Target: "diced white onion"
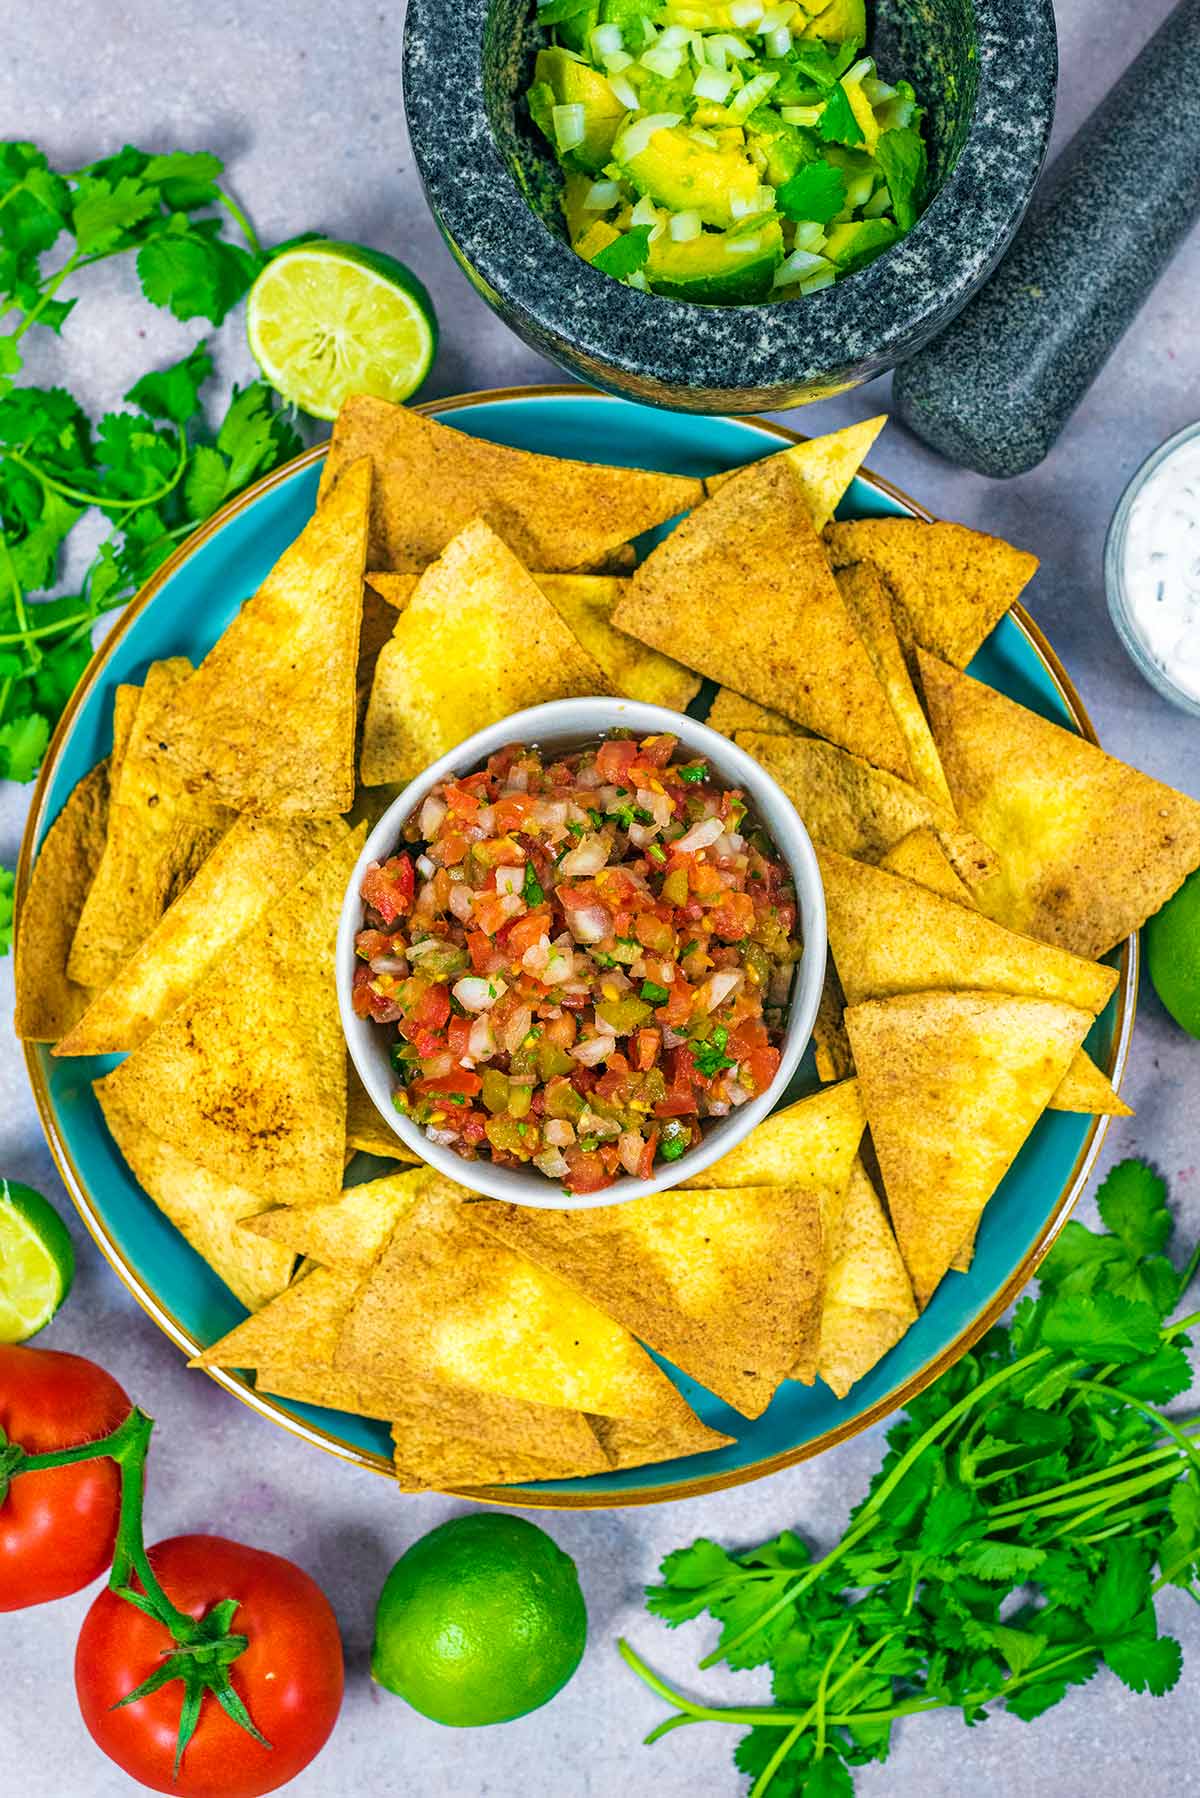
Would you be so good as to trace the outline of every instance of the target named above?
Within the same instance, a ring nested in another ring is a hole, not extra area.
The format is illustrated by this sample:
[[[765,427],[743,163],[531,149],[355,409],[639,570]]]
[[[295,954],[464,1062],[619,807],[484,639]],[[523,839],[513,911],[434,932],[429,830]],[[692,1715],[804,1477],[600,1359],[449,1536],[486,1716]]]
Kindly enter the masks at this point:
[[[597,902],[583,906],[573,906],[566,913],[573,938],[576,942],[587,945],[601,942],[612,930],[612,917],[606,908]]]
[[[370,971],[374,974],[385,974],[402,975],[407,972],[408,963],[404,957],[384,954],[372,958],[369,963]]]
[[[640,154],[659,131],[672,128],[680,122],[682,115],[678,113],[664,112],[644,115],[628,125],[618,134],[613,146],[613,155],[618,162],[626,163]]]
[[[461,922],[466,922],[470,919],[473,907],[474,892],[464,882],[456,882],[451,887],[448,904],[452,915]]]
[[[697,995],[700,1006],[707,1013],[714,1011],[744,982],[744,971],[740,969],[720,969],[711,974],[699,989]]]
[[[598,1065],[612,1052],[616,1038],[598,1034],[574,1045],[568,1053],[582,1065],[590,1067]]]
[[[424,801],[419,817],[418,826],[422,838],[426,841],[431,841],[436,834],[447,813],[447,804],[439,798],[431,795]]]
[[[786,57],[791,47],[792,33],[786,24],[774,28],[764,35],[764,46],[767,56],[775,58]]]
[[[608,861],[611,847],[609,839],[599,834],[584,835],[580,841],[563,859],[558,868],[559,878],[579,878],[591,876],[605,867]]]
[[[539,976],[545,985],[560,985],[570,980],[575,972],[574,953],[562,949],[556,945],[552,945],[547,963]]]
[[[487,1060],[496,1052],[497,1045],[490,1017],[485,1013],[475,1019],[472,1024],[468,1040],[468,1049],[470,1057],[476,1062]]]
[[[522,966],[529,972],[539,976],[548,963],[551,950],[548,936],[543,933],[522,955]]]
[[[874,186],[874,174],[869,170],[852,178],[846,185],[845,206],[853,210],[866,204],[872,194]]]
[[[657,835],[657,826],[644,826],[634,822],[630,827],[628,833],[630,844],[639,849],[645,849],[652,843]]]
[[[640,104],[637,90],[623,73],[610,67],[608,78],[610,88],[619,103],[629,111],[636,111]],[[614,59],[609,58],[610,64]]]
[[[687,47],[691,41],[694,34],[682,25],[670,25],[661,32],[658,39],[658,46],[663,49],[682,49]]]
[[[825,270],[812,276],[800,283],[799,289],[800,293],[806,295],[818,292],[833,285],[836,278],[835,270],[831,266]]]
[[[427,855],[423,854],[417,858],[416,865],[417,870],[425,880],[432,879],[437,870],[436,865]]]
[[[896,87],[874,77],[865,77],[862,82],[862,91],[872,106],[876,106],[894,98],[898,91]]]
[[[823,256],[801,249],[795,249],[784,261],[775,273],[773,285],[779,287],[797,283],[825,270],[831,266]]]
[[[423,1059],[422,1068],[425,1076],[431,1078],[443,1078],[451,1073],[453,1066],[453,1058],[448,1051],[437,1055]]]
[[[505,1025],[502,1035],[503,1048],[510,1055],[515,1055],[522,1045],[532,1026],[533,1016],[531,1007],[521,1007],[516,1011]]]
[[[592,29],[589,34],[589,44],[595,57],[600,58],[620,52],[624,47],[620,26],[609,21]]]
[[[797,105],[780,107],[780,114],[785,123],[811,128],[817,125],[824,109],[824,102],[816,105],[804,106]]]
[[[732,89],[734,80],[733,75],[727,71],[709,67],[702,70],[696,75],[692,85],[692,92],[696,97],[709,100],[719,104],[724,103]]]
[[[633,64],[635,59],[629,52],[620,49],[606,55],[601,59],[606,72],[610,77],[620,75]]]
[[[668,80],[672,79],[678,74],[683,58],[683,52],[678,49],[667,49],[657,44],[653,47],[643,52],[639,60],[644,67]]]
[[[729,16],[733,25],[742,30],[753,29],[759,24],[763,17],[763,8],[760,0],[734,0],[729,7]]]
[[[567,152],[579,146],[583,141],[586,133],[585,110],[581,102],[553,106],[552,115],[556,143],[560,152]]]
[[[450,1146],[456,1144],[458,1140],[456,1133],[430,1125],[425,1130],[426,1139],[441,1146]]]
[[[533,1163],[543,1174],[553,1179],[562,1179],[569,1171],[568,1163],[559,1151],[552,1149],[547,1149],[534,1156]]]
[[[715,843],[724,832],[724,825],[720,819],[713,817],[702,820],[692,826],[674,846],[680,853],[694,853]]]
[[[718,148],[718,141],[714,134],[704,128],[694,128],[688,133],[691,140],[705,147],[714,149]]]
[[[620,186],[615,180],[600,180],[592,183],[582,201],[584,211],[606,211],[620,202]],[[544,819],[547,823],[552,820]]]
[[[863,57],[853,64],[841,78],[844,83],[862,82],[865,78],[875,75],[875,67],[872,57]]]
[[[800,221],[794,227],[794,249],[813,252],[822,248],[826,240],[823,226],[818,221]]]
[[[728,859],[737,857],[740,852],[743,840],[727,832],[725,832],[713,845],[715,855],[720,859]]]
[[[743,1086],[740,1082],[727,1082],[724,1089],[732,1106],[739,1107],[755,1096],[752,1091]]]
[[[496,891],[501,894],[520,894],[524,885],[526,870],[526,864],[516,865],[502,864],[496,868]]]
[[[545,1141],[553,1147],[561,1148],[573,1144],[577,1136],[574,1128],[569,1120],[562,1118],[550,1118],[544,1123],[543,1133]]]
[[[739,122],[745,119],[766,97],[779,80],[778,72],[763,72],[752,78],[729,102],[728,111],[731,118]]]
[[[671,215],[669,223],[669,234],[673,241],[680,242],[690,241],[700,236],[702,229],[702,221],[698,212],[686,211]]]
[[[720,45],[728,55],[738,59],[750,59],[753,53],[750,46],[744,38],[733,33],[726,32],[709,36],[707,40],[707,47],[710,51],[715,45]]]
[[[453,985],[452,993],[466,1011],[476,1013],[490,1010],[507,989],[504,981],[498,977],[464,976]]]
[[[661,235],[664,226],[653,200],[644,195],[631,210],[631,224],[635,227],[650,226],[650,240],[653,241],[657,235]]]
[[[621,1133],[618,1145],[620,1163],[627,1173],[636,1177],[639,1173],[641,1161],[646,1146],[640,1133],[633,1131]]]
[[[682,1046],[688,1039],[686,1035],[678,1032],[667,1026],[663,1028],[663,1045],[666,1050]]]
[[[578,1119],[577,1130],[581,1137],[594,1136],[605,1139],[620,1135],[620,1125],[616,1121],[602,1116],[586,1107]]]
[[[759,30],[764,35],[790,23],[797,11],[797,7],[788,0],[782,0],[784,2],[768,8],[761,18]]]
[[[759,253],[762,248],[762,234],[756,233],[745,237],[731,237],[727,239],[724,246],[725,254],[732,257],[746,256]]]

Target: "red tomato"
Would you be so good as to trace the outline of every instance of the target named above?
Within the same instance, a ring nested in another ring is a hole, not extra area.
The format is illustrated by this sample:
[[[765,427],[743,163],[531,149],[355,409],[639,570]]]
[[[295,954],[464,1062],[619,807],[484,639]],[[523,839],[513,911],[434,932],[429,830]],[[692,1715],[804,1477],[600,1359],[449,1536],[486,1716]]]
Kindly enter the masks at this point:
[[[764,1091],[775,1077],[781,1058],[779,1050],[770,1046],[765,1026],[760,1020],[745,1019],[729,1038],[726,1053],[741,1064],[743,1075],[748,1073],[756,1094]]]
[[[105,1457],[84,1463],[15,1475],[0,1509],[0,1612],[54,1600],[81,1589],[108,1569],[114,1544],[120,1488],[117,1465]],[[130,1400],[114,1379],[92,1362],[63,1352],[0,1344],[0,1430],[30,1453],[48,1452],[110,1435],[131,1411]]]
[[[573,1144],[563,1151],[569,1170],[564,1183],[571,1192],[586,1193],[599,1190],[611,1183],[611,1177],[599,1153],[595,1151],[586,1151]]]
[[[715,935],[725,941],[734,942],[746,937],[754,929],[755,917],[754,903],[749,894],[729,890],[708,913],[707,922],[710,929]]]
[[[196,1534],[166,1540],[149,1551],[150,1562],[168,1597],[181,1610],[198,1619],[224,1598],[238,1599],[231,1632],[247,1637],[248,1647],[231,1665],[232,1684],[270,1747],[263,1746],[226,1715],[211,1692],[204,1695],[198,1726],[183,1755],[177,1779],[172,1776],[183,1687],[177,1680],[123,1708],[112,1708],[156,1670],[173,1641],[164,1626],[106,1589],[87,1613],[78,1641],[75,1665],[76,1690],[84,1723],[102,1751],[142,1785],[183,1798],[255,1798],[291,1781],[320,1752],[336,1721],[343,1693],[343,1658],[336,1620],[324,1593],[306,1573],[282,1557],[217,1537]]]
[[[693,1057],[687,1047],[681,1046],[671,1050],[667,1058],[669,1083],[667,1097],[654,1105],[654,1116],[661,1118],[681,1117],[695,1114],[697,1107],[694,1084],[695,1078],[695,1069]]]
[[[411,1083],[410,1090],[415,1094],[433,1096],[461,1095],[472,1098],[480,1092],[482,1083],[480,1077],[470,1070],[460,1069],[444,1076],[420,1078]]]
[[[517,961],[548,932],[551,924],[551,914],[548,908],[544,907],[529,912],[518,918],[502,932],[501,940],[508,957]]]
[[[415,884],[414,868],[410,856],[403,854],[391,858],[382,865],[375,863],[370,865],[363,879],[361,893],[364,904],[378,912],[386,924],[390,925],[411,909]]]
[[[624,784],[624,778],[633,762],[638,759],[638,747],[634,742],[627,740],[607,740],[601,745],[596,758],[596,769],[603,782],[618,785]]]

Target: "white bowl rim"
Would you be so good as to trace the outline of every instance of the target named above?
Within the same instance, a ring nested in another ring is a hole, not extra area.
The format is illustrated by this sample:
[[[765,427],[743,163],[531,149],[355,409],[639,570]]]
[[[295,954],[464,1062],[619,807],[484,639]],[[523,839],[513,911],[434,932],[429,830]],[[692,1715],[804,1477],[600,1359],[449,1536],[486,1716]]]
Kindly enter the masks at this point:
[[[668,708],[615,697],[561,699],[523,710],[477,731],[427,767],[392,802],[369,833],[345,892],[336,943],[336,985],[342,1025],[352,1062],[385,1124],[427,1165],[458,1184],[500,1200],[545,1209],[581,1209],[622,1203],[678,1186],[730,1152],[773,1109],[795,1073],[812,1033],[823,986],[827,948],[824,894],[815,852],[799,814],[773,778],[740,747],[702,722]],[[767,1090],[709,1126],[704,1141],[648,1180],[623,1176],[597,1193],[569,1195],[548,1175],[496,1166],[484,1157],[470,1162],[448,1147],[433,1143],[392,1104],[393,1082],[378,1027],[353,1013],[352,992],[356,962],[355,939],[362,926],[361,882],[369,866],[395,852],[404,823],[440,779],[476,770],[492,753],[513,742],[536,743],[551,737],[594,742],[616,729],[631,729],[638,737],[669,732],[715,767],[723,783],[743,788],[795,881],[803,955],[796,965],[779,1069]]]

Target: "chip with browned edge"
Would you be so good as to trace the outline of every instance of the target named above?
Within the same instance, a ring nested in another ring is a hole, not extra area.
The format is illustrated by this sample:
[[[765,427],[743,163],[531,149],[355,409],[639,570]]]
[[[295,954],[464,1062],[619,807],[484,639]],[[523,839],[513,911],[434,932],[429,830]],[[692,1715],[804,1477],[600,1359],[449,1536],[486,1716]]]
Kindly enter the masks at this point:
[[[879,415],[823,436],[798,443],[778,453],[799,485],[805,506],[816,530],[821,531],[833,516],[838,504],[853,481],[886,421],[886,415]],[[711,494],[741,471],[730,470],[705,479],[706,490]]]
[[[811,1188],[784,1185],[667,1192],[613,1205],[562,1211],[480,1201],[471,1212],[488,1231],[535,1260],[609,1312],[659,1352],[748,1417],[761,1415],[781,1381],[790,1374],[820,1301],[821,1237],[819,1195]]]
[[[365,459],[352,466],[319,504],[317,511],[169,705],[161,722],[161,756],[184,773],[189,790],[238,809],[281,815],[342,813],[353,801],[359,646],[371,472]]]
[[[349,834],[341,819],[274,819],[242,814],[143,943],[55,1050],[57,1056],[76,1056],[125,1051],[136,1046],[183,1001],[225,951],[327,851]]]
[[[905,1333],[917,1316],[910,1282],[891,1228],[874,1187],[861,1161],[856,1160],[827,1252],[825,1290],[821,1318],[818,1371],[837,1397],[844,1398],[854,1383],[863,1377]]]
[[[847,1081],[808,1096],[770,1115],[734,1148],[685,1183],[688,1187],[735,1187],[779,1184],[813,1189],[844,1188],[865,1125],[860,1096],[854,1081]]]
[[[423,1166],[347,1188],[334,1200],[272,1208],[248,1219],[245,1228],[327,1266],[368,1269],[385,1248],[404,1212],[413,1204],[433,1176],[429,1168]]]
[[[851,750],[902,778],[910,775],[907,754],[888,701],[838,591],[794,478],[779,458],[770,458],[738,474],[658,545],[634,573],[612,617],[617,627]]]
[[[464,528],[422,577],[379,656],[364,729],[361,776],[366,786],[410,778],[473,732],[514,712],[545,701],[609,690],[604,674],[579,643],[528,571],[487,524],[477,520]]]
[[[1038,558],[999,539],[954,523],[888,517],[834,523],[824,535],[834,568],[869,559],[886,578],[895,606],[897,628],[906,647],[921,646],[964,668],[1003,615],[1010,609],[1038,568]]]
[[[866,1117],[883,1178],[895,1233],[920,1306],[927,1304],[1060,1082],[1092,1022],[1091,1012],[1057,1000],[972,991],[910,993],[848,1007],[845,1015]]]
[[[341,1190],[345,1143],[346,1057],[334,986],[334,944],[343,895],[365,833],[361,827],[327,854],[214,964],[201,984],[109,1077],[108,1087],[122,1106],[211,1172],[277,1203],[316,1202]]]
[[[707,725],[730,737],[741,731],[754,731],[775,734],[803,736],[810,734],[782,714],[745,697],[731,688],[723,686],[718,688],[706,718]]]
[[[239,1220],[261,1208],[264,1202],[258,1195],[208,1172],[123,1107],[110,1086],[111,1076],[94,1084],[94,1091],[111,1134],[138,1183],[193,1248],[246,1307],[255,1312],[287,1287],[295,1259],[291,1248],[244,1232]]]
[[[1012,927],[1092,958],[1105,954],[1156,912],[1200,863],[1200,803],[1118,761],[1082,737],[1052,723],[931,656],[920,657],[920,672],[932,726],[955,801],[964,823],[984,834],[999,856],[999,872],[975,894],[982,909]]]
[[[183,657],[153,663],[147,672],[121,766],[111,792],[105,848],[80,916],[67,964],[70,980],[95,990],[106,986],[148,935],[233,821],[233,812],[186,793],[180,772],[158,759],[161,720],[175,690],[191,674],[191,664]]]
[[[24,1040],[55,1042],[72,1028],[87,1007],[91,993],[68,977],[66,965],[83,907],[102,858],[107,837],[109,807],[140,698],[140,689],[121,684],[114,695],[113,752],[79,781],[45,836],[16,921],[15,966],[15,1031]]]
[[[913,782],[933,804],[953,813],[952,799],[928,724],[915,691],[909,668],[896,629],[890,600],[878,571],[869,563],[855,563],[839,571],[836,578],[840,594],[866,648],[873,667],[886,695],[904,741]]]
[[[880,857],[878,866],[969,906],[975,903],[969,889],[956,873],[935,832],[930,826],[918,826]]]
[[[337,417],[322,477],[321,495],[356,457],[370,456],[376,476],[372,506],[370,567],[386,569],[421,568],[438,556],[457,532],[477,517],[483,517],[530,569],[576,570],[595,563],[636,536],[699,503],[704,489],[698,480],[637,469],[566,460],[532,453],[475,437],[400,406],[362,395],[348,398]]]

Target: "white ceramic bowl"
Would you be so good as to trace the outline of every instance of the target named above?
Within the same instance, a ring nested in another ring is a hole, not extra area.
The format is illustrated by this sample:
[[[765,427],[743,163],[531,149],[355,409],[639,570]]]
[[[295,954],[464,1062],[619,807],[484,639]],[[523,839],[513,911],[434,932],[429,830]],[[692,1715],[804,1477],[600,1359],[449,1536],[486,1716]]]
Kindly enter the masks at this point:
[[[810,839],[796,811],[774,780],[740,748],[702,723],[665,708],[614,698],[560,700],[522,711],[476,733],[433,764],[403,790],[370,833],[345,894],[336,950],[337,989],[343,1027],[353,1062],[381,1116],[415,1154],[444,1175],[491,1197],[529,1206],[564,1209],[619,1203],[679,1185],[725,1154],[774,1108],[795,1072],[811,1034],[823,982],[826,953],[826,914],[818,867]],[[599,1192],[566,1198],[559,1183],[540,1173],[498,1166],[486,1159],[466,1160],[450,1148],[430,1142],[421,1129],[394,1108],[389,1035],[376,1024],[355,1015],[352,1004],[356,937],[364,922],[360,886],[368,866],[395,854],[404,824],[439,780],[475,771],[498,749],[516,742],[564,752],[580,748],[621,727],[641,737],[666,731],[678,736],[686,754],[702,756],[725,785],[742,789],[794,877],[804,954],[796,965],[779,1069],[769,1089],[724,1117],[705,1122],[703,1142],[645,1181],[624,1176]]]

